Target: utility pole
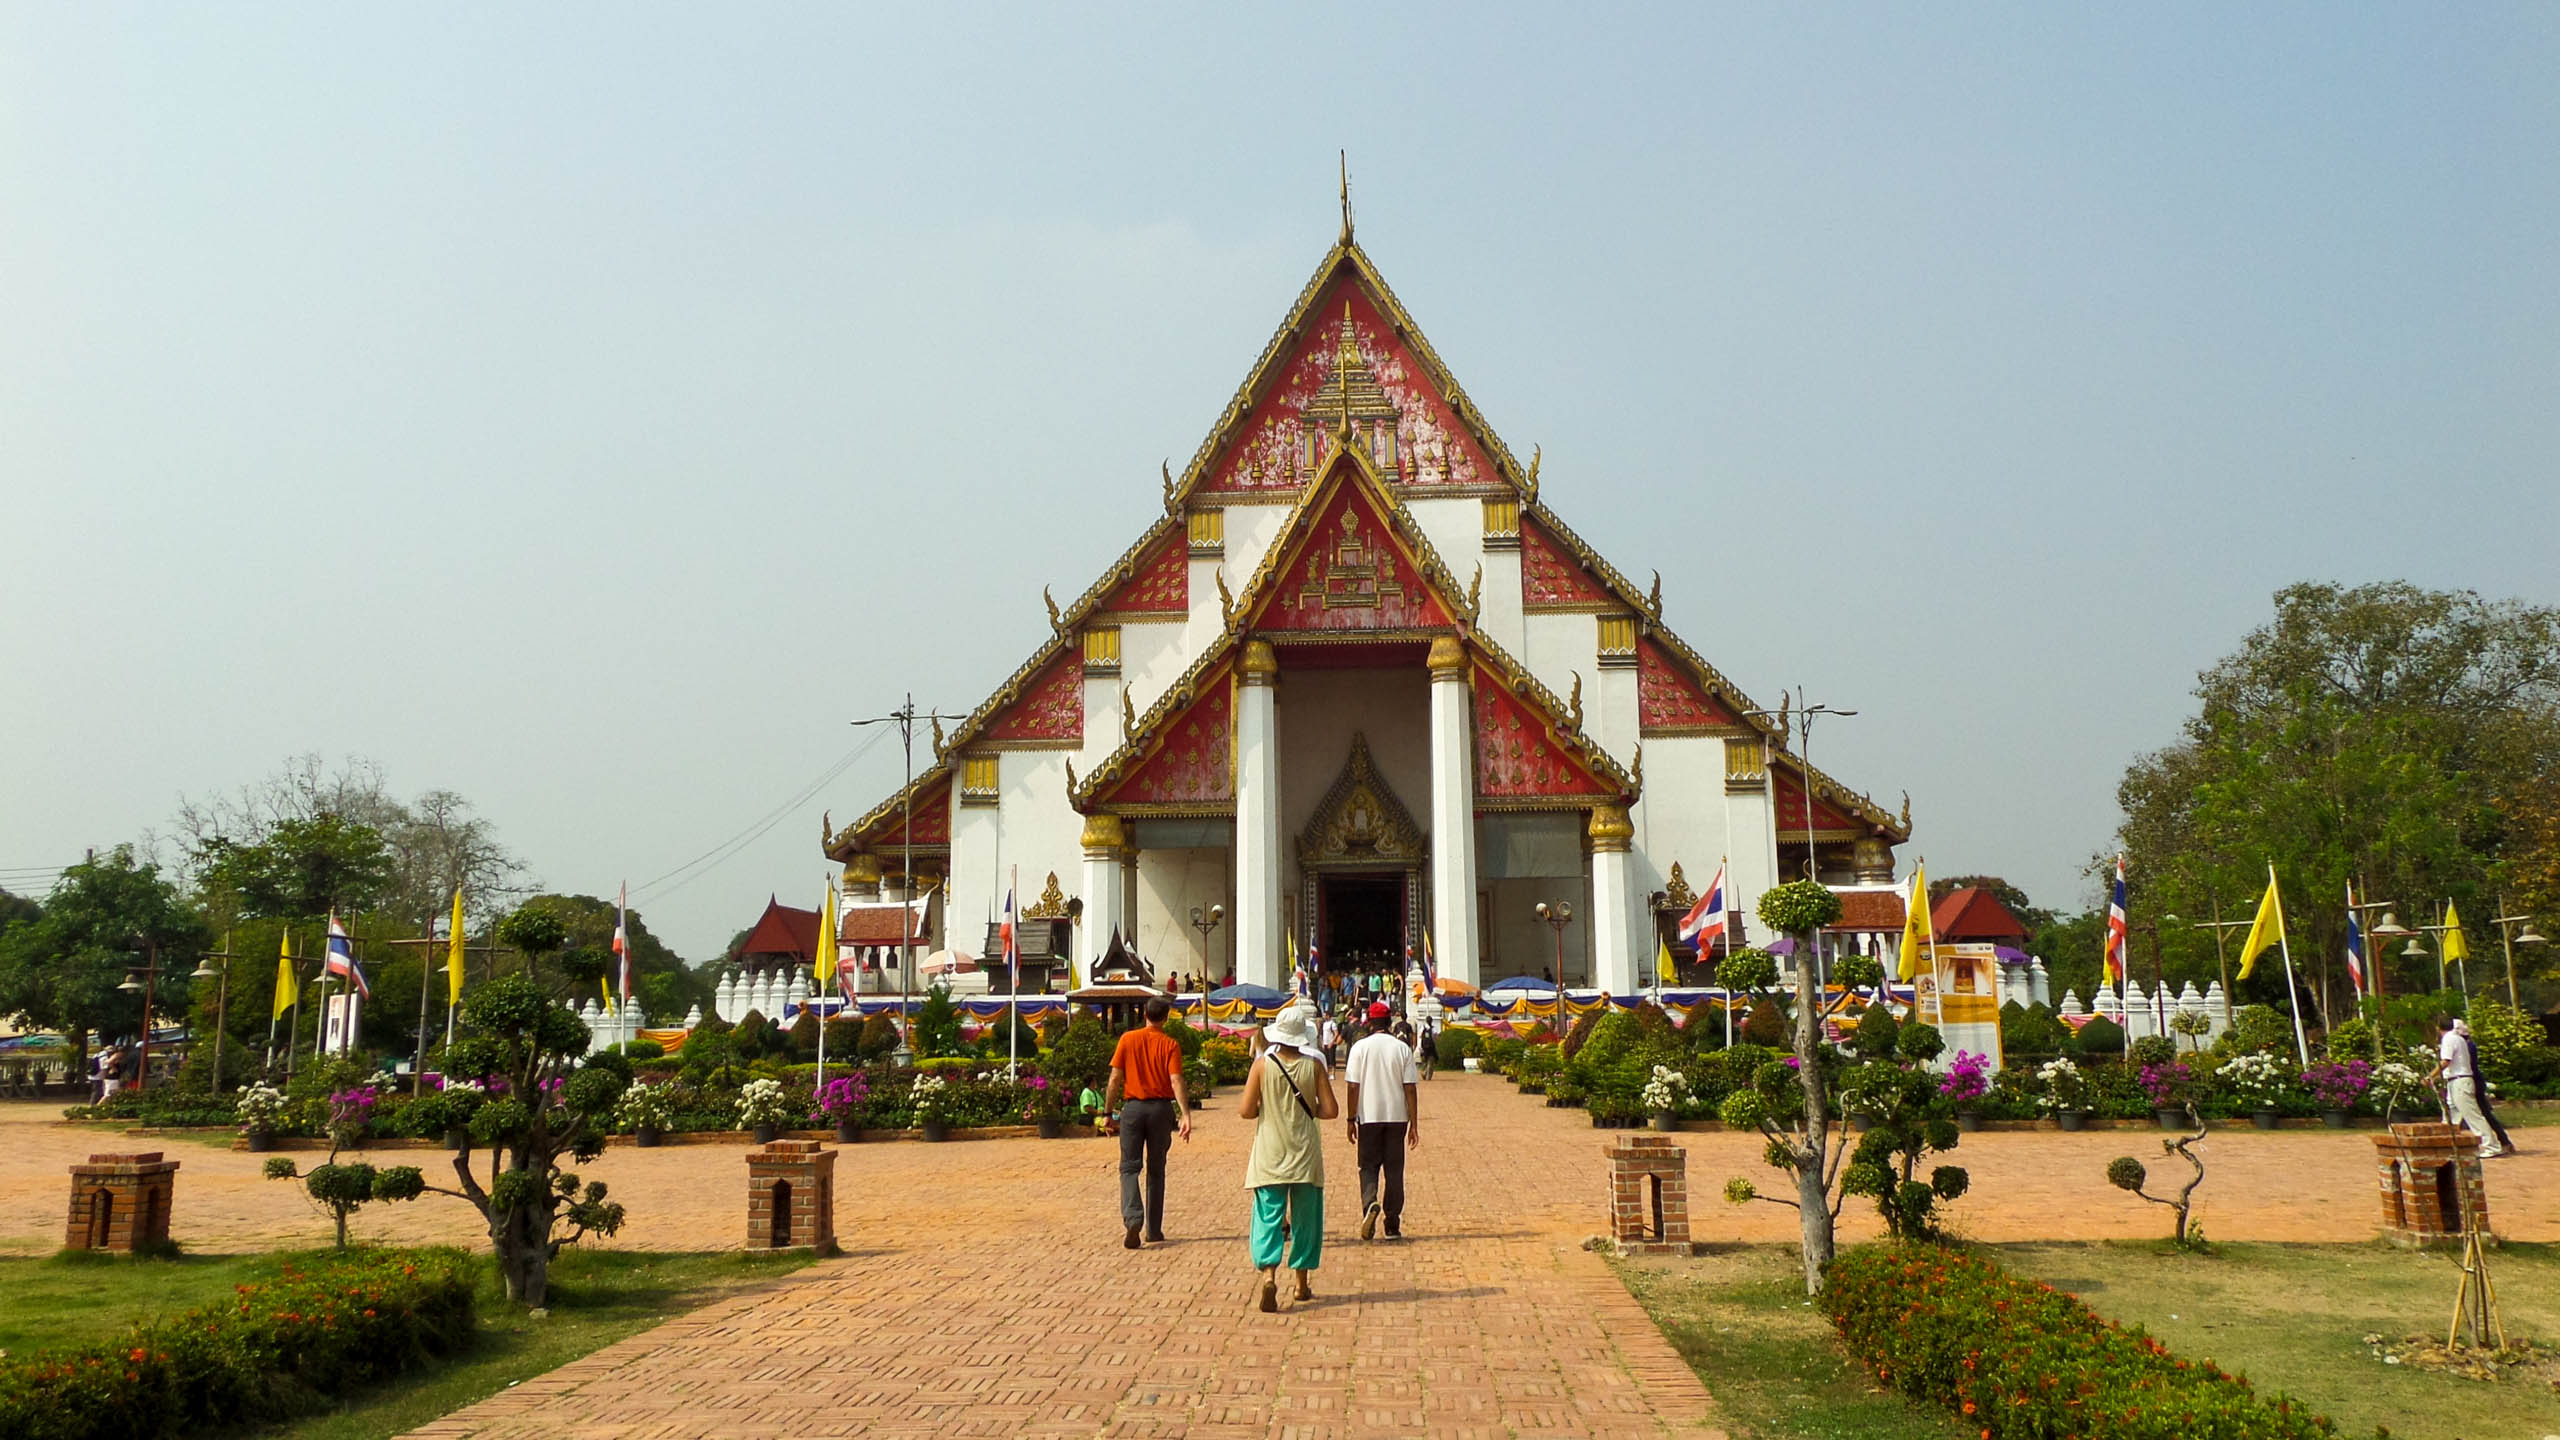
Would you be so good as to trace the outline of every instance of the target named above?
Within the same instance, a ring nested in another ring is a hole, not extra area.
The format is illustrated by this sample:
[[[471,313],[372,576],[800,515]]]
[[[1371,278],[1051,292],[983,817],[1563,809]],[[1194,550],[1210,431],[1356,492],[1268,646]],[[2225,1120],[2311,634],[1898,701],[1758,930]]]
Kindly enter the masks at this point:
[[[911,999],[913,968],[913,932],[919,893],[913,856],[914,786],[913,743],[917,721],[963,720],[965,716],[918,711],[911,691],[906,693],[900,706],[886,714],[850,721],[856,727],[886,724],[898,726],[904,760],[904,779],[900,793],[903,812],[901,831],[902,853],[902,879],[906,892],[907,911],[901,918],[900,950],[901,954],[900,1030],[902,1055],[898,1063],[909,1063],[913,1058]]]
[[[1852,717],[1859,711],[1832,707],[1827,704],[1812,706],[1804,704],[1804,689],[1798,685],[1794,697],[1797,703],[1774,712],[1759,710],[1747,712],[1750,716],[1774,720],[1783,731],[1792,725],[1798,736],[1798,756],[1802,775],[1804,831],[1806,842],[1805,878],[1818,881],[1817,845],[1815,840],[1813,796],[1815,773],[1810,760],[1810,736],[1815,719],[1820,716]],[[1774,830],[1774,788],[1771,795]]]

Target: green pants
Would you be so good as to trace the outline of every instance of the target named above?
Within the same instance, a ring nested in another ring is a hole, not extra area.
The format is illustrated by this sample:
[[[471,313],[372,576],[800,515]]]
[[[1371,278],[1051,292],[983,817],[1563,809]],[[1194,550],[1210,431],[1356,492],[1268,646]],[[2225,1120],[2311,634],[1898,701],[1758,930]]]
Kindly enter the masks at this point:
[[[1252,1263],[1261,1270],[1283,1263],[1283,1217],[1288,1224],[1286,1265],[1293,1270],[1311,1272],[1320,1266],[1324,1220],[1323,1187],[1311,1183],[1256,1186],[1251,1193],[1253,1209],[1250,1236]]]

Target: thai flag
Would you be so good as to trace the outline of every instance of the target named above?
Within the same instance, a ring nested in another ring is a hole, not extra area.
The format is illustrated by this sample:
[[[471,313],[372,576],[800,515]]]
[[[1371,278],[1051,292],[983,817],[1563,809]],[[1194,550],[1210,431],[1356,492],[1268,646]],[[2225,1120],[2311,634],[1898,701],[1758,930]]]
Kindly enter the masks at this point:
[[[1709,950],[1711,942],[1726,935],[1729,911],[1726,901],[1726,867],[1721,863],[1718,872],[1708,887],[1682,919],[1678,928],[1678,938],[1694,943],[1701,955]]]
[[[1018,934],[1015,891],[1009,884],[1005,909],[1000,935],[1010,988],[1009,993],[1019,994]]]
[[[344,978],[363,998],[370,999],[369,987],[353,952],[351,939],[333,912],[329,919],[324,973]]]
[[[620,975],[619,991],[622,1008],[628,1009],[631,992],[631,959],[627,931],[627,881],[618,892],[616,924],[612,940],[612,951],[619,961]]]
[[[2122,985],[2127,973],[2128,918],[2126,904],[2126,882],[2123,859],[2120,854],[2116,863],[2107,920],[2107,927],[2104,950],[2104,961],[2107,984]]]
[[[2365,971],[2366,945],[2351,883],[2346,886],[2347,904],[2347,917],[2345,961],[2356,995],[2365,993]]]

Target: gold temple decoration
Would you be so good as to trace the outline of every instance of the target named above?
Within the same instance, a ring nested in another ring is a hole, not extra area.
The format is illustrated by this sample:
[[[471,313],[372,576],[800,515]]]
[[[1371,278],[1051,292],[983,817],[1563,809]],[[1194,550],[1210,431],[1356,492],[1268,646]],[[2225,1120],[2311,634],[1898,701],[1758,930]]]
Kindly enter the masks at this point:
[[[1231,627],[1234,618],[1235,604],[1234,598],[1226,581],[1222,567],[1213,572],[1219,596],[1222,625]]]
[[[1582,678],[1577,670],[1572,672],[1572,683],[1567,702],[1568,722],[1571,728],[1578,732],[1584,728],[1584,715],[1582,695]]]
[[[822,810],[821,845],[822,850],[833,844],[835,834],[831,821],[831,810]]]
[[[945,734],[939,714],[930,717],[931,735],[931,746],[937,761],[943,758],[947,748]]]
[[[1162,461],[1163,489],[1162,501],[1167,515],[1175,513],[1178,507],[1177,488],[1170,473],[1169,458]]]
[[[1766,765],[1763,741],[1757,737],[1729,737],[1724,741],[1725,761],[1725,776],[1728,788],[1755,788],[1766,782]]]
[[[1481,592],[1483,577],[1483,567],[1480,560],[1476,565],[1468,586],[1465,601],[1465,607],[1471,624],[1479,621],[1481,610]]]
[[[1640,740],[1634,749],[1629,770],[1630,776],[1638,792],[1643,790],[1643,745]]]
[[[1444,635],[1435,638],[1431,643],[1427,658],[1428,672],[1435,678],[1461,676],[1468,666],[1465,648],[1453,637]]]
[[[1223,523],[1225,511],[1221,508],[1206,508],[1190,513],[1186,521],[1188,550],[1192,556],[1199,557],[1220,555],[1223,551]]]
[[[1064,759],[1065,780],[1068,793],[1072,798],[1077,788],[1077,781],[1072,758]],[[1092,821],[1088,820],[1088,829]]]
[[[1906,834],[1911,830],[1912,818],[1911,798],[1908,791],[1904,790],[1901,797],[1901,807],[1899,817],[1899,826]]]
[[[1597,652],[1600,664],[1605,667],[1623,668],[1637,662],[1638,620],[1634,615],[1602,614],[1597,619]]]
[[[1533,458],[1524,482],[1525,498],[1530,505],[1537,505],[1539,489],[1539,472],[1542,459],[1542,447],[1533,445]]]
[[[1404,587],[1394,579],[1391,566],[1382,565],[1382,543],[1361,534],[1357,509],[1346,509],[1340,518],[1340,534],[1326,560],[1322,574],[1312,577],[1300,590],[1297,601],[1316,600],[1322,609],[1350,608],[1367,610],[1404,597]]]
[[[1512,496],[1485,497],[1482,502],[1483,538],[1487,549],[1515,549],[1519,548],[1521,500]]]
[[[1623,853],[1630,849],[1634,831],[1625,809],[1615,804],[1602,803],[1593,806],[1588,826],[1588,835],[1593,851],[1601,853]]]
[[[1337,152],[1340,165],[1340,188],[1341,226],[1338,244],[1346,247],[1352,244],[1354,231],[1352,206],[1349,199],[1347,169],[1347,150]]]
[[[1116,625],[1088,625],[1082,634],[1083,668],[1088,675],[1117,674],[1121,667],[1121,628]]]
[[[1660,570],[1656,569],[1652,572],[1652,582],[1645,607],[1653,619],[1658,621],[1662,613],[1662,578]]]
[[[1000,791],[1000,757],[995,754],[971,754],[962,756],[961,801],[962,805],[990,805],[998,803]]]
[[[1121,691],[1122,709],[1122,740],[1124,744],[1133,737],[1136,728],[1137,720],[1132,690],[1124,684]]]
[[[1121,816],[1109,813],[1097,813],[1086,818],[1081,835],[1081,844],[1089,858],[1110,858],[1125,846],[1127,833],[1126,825]]]
[[[1052,596],[1050,587],[1044,585],[1042,596],[1048,613],[1049,621],[1053,631],[1062,632],[1063,628],[1061,612],[1060,608]]]
[[[1344,768],[1296,842],[1300,865],[1315,868],[1378,865],[1418,866],[1426,854],[1426,838],[1408,810],[1376,772],[1363,732],[1355,732]]]
[[[1680,862],[1674,860],[1666,884],[1664,908],[1684,913],[1694,906],[1697,898],[1686,880]]]
[[[1066,917],[1066,900],[1057,874],[1049,871],[1041,897],[1022,912],[1023,919],[1059,919]]]

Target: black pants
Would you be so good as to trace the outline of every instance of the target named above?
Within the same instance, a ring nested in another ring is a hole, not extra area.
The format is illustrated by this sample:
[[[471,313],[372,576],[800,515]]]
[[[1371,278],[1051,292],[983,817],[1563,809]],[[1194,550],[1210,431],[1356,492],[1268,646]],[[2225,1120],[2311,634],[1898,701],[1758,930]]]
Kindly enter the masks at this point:
[[[1405,1122],[1364,1123],[1359,1126],[1357,1148],[1361,1199],[1363,1214],[1374,1204],[1383,1204],[1384,1233],[1390,1236],[1400,1235],[1404,1196],[1405,1141],[1407,1126]],[[1384,1174],[1383,1201],[1380,1192],[1381,1170]]]
[[[1177,1125],[1175,1102],[1169,1099],[1133,1099],[1125,1101],[1121,1114],[1121,1208],[1124,1225],[1142,1225],[1150,1238],[1162,1235],[1167,1156]],[[1143,1207],[1141,1201],[1141,1170],[1144,1174]]]

